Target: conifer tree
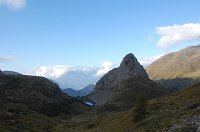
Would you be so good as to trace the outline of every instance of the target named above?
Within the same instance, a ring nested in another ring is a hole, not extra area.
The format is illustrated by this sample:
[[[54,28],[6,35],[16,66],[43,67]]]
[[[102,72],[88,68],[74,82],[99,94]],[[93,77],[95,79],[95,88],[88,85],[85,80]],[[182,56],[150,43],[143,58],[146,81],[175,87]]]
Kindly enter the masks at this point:
[[[135,108],[134,111],[134,120],[136,123],[144,121],[142,120],[145,119],[147,115],[147,104],[143,94],[140,95]]]

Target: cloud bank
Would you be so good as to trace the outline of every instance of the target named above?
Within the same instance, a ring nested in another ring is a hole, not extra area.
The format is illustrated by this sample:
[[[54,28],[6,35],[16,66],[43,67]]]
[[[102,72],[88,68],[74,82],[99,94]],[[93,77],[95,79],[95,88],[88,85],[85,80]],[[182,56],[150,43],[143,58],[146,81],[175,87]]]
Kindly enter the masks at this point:
[[[105,61],[99,67],[91,66],[73,67],[65,65],[46,66],[41,66],[34,70],[28,73],[28,75],[32,75],[41,76],[51,79],[55,81],[59,84],[61,88],[70,88],[79,89],[84,87],[89,84],[94,84],[105,74],[112,69],[113,65],[113,63],[109,61]]]
[[[155,61],[164,55],[166,54],[162,54],[160,55],[159,55],[147,57],[143,59],[139,60],[140,64],[144,66],[145,67],[146,67],[151,64],[151,63]]]
[[[189,23],[187,24],[179,25],[167,26],[161,27],[157,27],[155,28],[156,32],[160,37],[160,38],[157,43],[157,46],[163,49],[167,49],[173,46],[182,42],[191,41],[199,40],[200,38],[200,23]]]
[[[42,66],[40,66],[35,72],[34,74],[37,76],[43,76],[49,78],[55,79],[58,78],[66,72],[70,70],[69,69],[70,67],[68,66],[60,65],[56,65],[52,67]]]
[[[2,5],[8,7],[9,9],[16,10],[20,9],[24,7],[25,7],[26,3],[26,0],[0,0],[0,5]]]
[[[113,63],[109,61],[106,61],[101,64],[101,68],[97,71],[96,76],[103,76],[104,75],[113,68]]]
[[[0,56],[0,61],[6,61],[10,60],[15,59],[15,57],[9,56]]]

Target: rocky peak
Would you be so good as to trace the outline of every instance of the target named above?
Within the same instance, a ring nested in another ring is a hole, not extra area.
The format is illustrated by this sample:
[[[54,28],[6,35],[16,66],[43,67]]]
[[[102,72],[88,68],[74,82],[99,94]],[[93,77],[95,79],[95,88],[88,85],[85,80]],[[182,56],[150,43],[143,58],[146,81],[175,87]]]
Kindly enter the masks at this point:
[[[129,78],[134,78],[137,80],[140,78],[148,79],[148,76],[145,70],[142,65],[138,62],[135,56],[131,53],[129,54],[127,54],[123,59],[119,67],[112,70],[102,77],[97,83],[94,91],[89,95],[92,100],[98,105],[101,105],[105,103],[111,99],[113,94],[120,93],[120,91],[126,90],[124,88],[124,86],[127,84],[122,83],[125,81],[131,79]]]
[[[139,62],[138,62],[136,57],[131,53],[127,54],[123,59],[123,60],[120,65],[119,69],[122,75],[123,73],[126,76],[128,76],[124,78],[135,77],[143,77],[148,78],[148,76],[142,65],[141,66]]]
[[[126,55],[123,59],[120,65],[120,67],[127,67],[131,70],[133,70],[134,67],[136,62],[137,62],[137,60],[133,54],[131,53],[130,53]]]
[[[112,87],[116,87],[120,88],[121,82],[130,78],[137,78],[139,77],[148,78],[148,76],[145,70],[142,65],[138,62],[135,56],[131,53],[128,53],[123,59],[119,67],[114,69],[109,72],[104,76],[103,76],[99,82],[97,82],[97,88],[99,85],[99,88],[102,84],[106,85],[107,90],[108,89]]]

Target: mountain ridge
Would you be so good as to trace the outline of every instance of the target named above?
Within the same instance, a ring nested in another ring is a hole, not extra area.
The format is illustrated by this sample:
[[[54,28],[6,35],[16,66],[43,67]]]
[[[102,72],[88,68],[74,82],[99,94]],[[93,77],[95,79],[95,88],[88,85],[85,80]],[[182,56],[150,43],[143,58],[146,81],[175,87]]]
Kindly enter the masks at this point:
[[[187,47],[176,52],[170,53],[166,55],[165,55],[154,62],[147,67],[146,68],[147,72],[152,80],[154,80],[162,84],[167,87],[171,87],[171,86],[179,89],[182,88],[187,87],[198,82],[200,82],[200,45],[195,45],[197,46],[193,46]],[[185,79],[186,80],[188,81],[188,84],[182,85],[181,84],[182,83],[183,83]],[[182,79],[183,81],[181,82],[181,81],[177,83],[176,82],[177,79]],[[192,79],[190,82],[188,80],[189,80]],[[166,84],[165,82],[166,79]],[[177,85],[180,84],[179,86]]]
[[[5,75],[23,75],[21,73],[13,71],[3,71],[1,72]]]
[[[76,113],[76,104],[78,107],[78,104],[82,105],[83,103],[72,97],[63,94],[58,85],[47,79],[43,77],[30,76],[20,75],[21,76],[15,75],[4,75],[0,76],[0,97],[1,99],[0,104],[3,106],[2,109],[15,109],[21,106],[20,110],[21,109],[27,109],[40,113],[50,116],[56,116],[60,114],[66,114]],[[14,104],[11,107],[10,104]]]

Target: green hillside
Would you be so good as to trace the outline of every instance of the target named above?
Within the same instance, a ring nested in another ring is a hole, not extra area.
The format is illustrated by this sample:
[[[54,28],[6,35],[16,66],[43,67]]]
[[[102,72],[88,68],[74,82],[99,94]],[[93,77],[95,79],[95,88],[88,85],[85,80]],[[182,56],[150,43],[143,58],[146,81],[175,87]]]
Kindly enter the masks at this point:
[[[42,77],[27,76],[5,75],[1,75],[0,78],[0,131],[9,131],[32,130],[45,130],[50,129],[53,125],[57,123],[55,116],[56,117],[60,116],[63,118],[69,118],[73,115],[75,115],[84,111],[88,108],[80,101],[67,95],[63,94],[57,85],[51,81],[47,79]]]

